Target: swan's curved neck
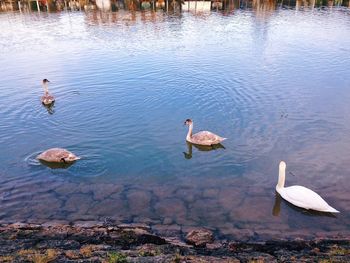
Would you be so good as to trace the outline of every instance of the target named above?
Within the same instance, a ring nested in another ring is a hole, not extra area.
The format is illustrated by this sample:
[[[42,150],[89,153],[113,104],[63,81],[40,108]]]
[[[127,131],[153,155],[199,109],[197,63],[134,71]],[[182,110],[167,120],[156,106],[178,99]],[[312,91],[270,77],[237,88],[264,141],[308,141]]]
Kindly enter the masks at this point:
[[[46,83],[44,83],[42,84],[45,92],[47,95],[49,93],[48,86],[48,84]]]
[[[284,167],[280,167],[279,170],[279,174],[278,183],[276,187],[277,188],[283,188],[285,184],[285,169]]]
[[[189,140],[191,139],[192,135],[193,128],[193,124],[192,122],[189,126],[188,134],[187,135],[186,139]]]

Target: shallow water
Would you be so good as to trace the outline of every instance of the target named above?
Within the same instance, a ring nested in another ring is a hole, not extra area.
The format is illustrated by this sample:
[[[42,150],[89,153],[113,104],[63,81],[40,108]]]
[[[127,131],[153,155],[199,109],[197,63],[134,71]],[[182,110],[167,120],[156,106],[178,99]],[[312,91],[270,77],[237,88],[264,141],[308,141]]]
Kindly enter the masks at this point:
[[[302,237],[345,235],[350,234],[350,181],[350,22],[349,9],[333,8],[298,11],[285,9],[263,13],[252,10],[237,10],[231,14],[220,13],[169,15],[162,12],[72,13],[0,13],[0,221],[95,220],[114,219],[121,222],[149,223],[158,231],[171,235],[195,226],[211,227],[219,235],[240,238],[245,235],[263,238],[267,236]],[[335,216],[304,211],[274,197],[280,159],[287,161],[287,185],[300,184],[315,190],[342,213]],[[193,118],[195,131],[209,130],[229,139],[218,149],[199,149],[184,142],[187,130],[183,123],[186,118]],[[35,158],[40,152],[53,147],[64,147],[83,158],[66,169],[52,169],[39,163]],[[41,105],[40,98],[43,92],[40,81],[44,78],[51,80],[50,90],[56,97],[55,106],[49,110]]]

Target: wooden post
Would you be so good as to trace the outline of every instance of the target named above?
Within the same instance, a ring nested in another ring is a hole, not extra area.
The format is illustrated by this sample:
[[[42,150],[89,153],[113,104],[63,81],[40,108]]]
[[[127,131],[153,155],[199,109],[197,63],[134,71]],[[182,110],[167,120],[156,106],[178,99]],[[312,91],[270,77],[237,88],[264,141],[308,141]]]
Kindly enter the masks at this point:
[[[21,7],[21,3],[22,2],[18,1],[18,5],[20,13],[22,13]]]
[[[168,12],[169,7],[168,9],[169,6],[169,0],[166,0],[166,10],[167,14]]]

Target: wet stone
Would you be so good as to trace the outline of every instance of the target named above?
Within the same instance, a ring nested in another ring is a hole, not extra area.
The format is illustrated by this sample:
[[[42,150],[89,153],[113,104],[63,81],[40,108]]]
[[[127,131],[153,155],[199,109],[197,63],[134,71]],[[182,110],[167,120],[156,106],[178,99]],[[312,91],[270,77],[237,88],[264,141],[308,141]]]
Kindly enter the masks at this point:
[[[104,224],[103,222],[97,221],[75,221],[74,224],[75,226],[85,228],[93,228],[99,226],[103,226]]]
[[[81,254],[78,251],[74,250],[67,250],[66,252],[65,250],[65,255],[68,259],[72,259],[72,260],[81,258]]]
[[[234,263],[240,263],[241,261],[233,257],[222,257],[204,256],[195,255],[197,256],[190,255],[192,256],[186,256],[182,258],[180,262],[193,263]],[[262,263],[264,262],[259,262],[259,261],[257,262]]]
[[[152,215],[152,217],[138,216],[133,218],[133,223],[140,223],[149,225],[160,224],[161,222],[161,221],[156,215]]]
[[[179,231],[180,227],[175,225],[169,226],[159,225],[153,229],[142,229],[141,225],[134,224],[117,227],[108,227],[97,225],[95,227],[83,228],[76,225],[55,225],[47,227],[34,225],[34,231],[29,224],[20,223],[0,226],[0,262],[33,262],[33,256],[48,256],[51,262],[109,262],[111,253],[122,255],[129,262],[162,262],[191,262],[195,263],[204,262],[212,263],[227,262],[327,262],[331,259],[338,262],[350,262],[350,246],[349,239],[320,239],[314,240],[296,239],[292,241],[282,240],[267,240],[263,242],[252,241],[244,242],[240,240],[236,242],[229,240],[214,241],[212,232],[207,229],[192,229],[188,235],[186,241],[193,244],[197,247],[183,243],[180,235],[164,238],[154,234],[156,228],[160,231],[164,228]],[[42,262],[41,258],[37,257],[35,262]],[[291,234],[295,236],[298,232]]]
[[[20,222],[15,222],[17,223],[13,223],[9,225],[11,227],[17,229],[26,229],[28,225],[28,224]]]
[[[56,227],[64,225],[69,225],[69,222],[65,220],[51,220],[49,221],[44,223],[41,225],[45,228],[52,227]]]
[[[162,252],[160,250],[156,245],[152,244],[145,244],[143,245],[138,247],[137,250],[139,255],[145,257],[152,257],[156,256]]]
[[[67,215],[67,217],[71,222],[82,221],[90,221],[96,219],[96,216],[89,214],[85,214],[87,213],[83,211],[79,211],[76,213],[71,213]]]
[[[222,248],[222,243],[221,243],[217,241],[213,243],[208,243],[206,244],[206,248],[210,250],[217,250]]]
[[[163,223],[165,225],[169,225],[173,223],[173,219],[169,217],[165,217],[167,218],[164,218]]]
[[[128,224],[120,224],[116,227],[123,229],[133,228],[137,228],[146,230],[150,230],[151,228],[151,227],[145,224],[137,223],[132,223]]]
[[[234,227],[226,227],[224,228],[220,228],[220,234],[224,236],[229,237],[230,239],[242,241],[247,241],[251,239],[254,235],[254,231],[253,231],[249,229],[238,229]]]
[[[212,231],[205,229],[197,229],[190,231],[186,236],[186,242],[195,246],[199,247],[204,246],[208,243],[211,243],[214,239]]]
[[[156,225],[152,226],[152,230],[159,234],[160,236],[169,237],[176,236],[180,236],[181,232],[181,227],[177,225],[173,224],[175,225]]]

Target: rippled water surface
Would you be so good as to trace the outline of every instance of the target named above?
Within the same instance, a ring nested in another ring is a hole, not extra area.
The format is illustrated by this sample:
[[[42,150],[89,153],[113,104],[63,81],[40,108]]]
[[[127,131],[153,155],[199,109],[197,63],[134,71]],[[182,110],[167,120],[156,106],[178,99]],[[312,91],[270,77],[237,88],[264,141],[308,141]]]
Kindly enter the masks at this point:
[[[0,221],[101,220],[109,218],[122,222],[137,222],[151,224],[155,230],[167,234],[186,232],[189,227],[204,226],[216,230],[218,235],[240,238],[244,235],[259,237],[270,236],[321,236],[346,235],[350,233],[350,93],[350,9],[334,8],[298,11],[282,10],[264,13],[246,10],[238,10],[230,14],[219,13],[173,16],[161,12],[73,13],[0,13]],[[300,184],[315,190],[342,213],[335,216],[298,209],[275,196],[278,171],[278,163],[282,159],[287,162],[287,185]],[[194,131],[209,130],[227,138],[222,147],[205,149],[189,145],[184,141],[188,128],[182,124],[186,118],[194,119]],[[83,158],[66,169],[52,169],[39,163],[35,158],[42,151],[54,147],[64,147]],[[50,91],[57,97],[53,109],[47,109],[39,103],[43,90],[40,83],[43,78],[51,80]]]

